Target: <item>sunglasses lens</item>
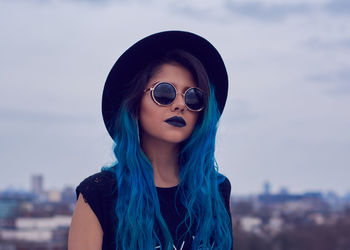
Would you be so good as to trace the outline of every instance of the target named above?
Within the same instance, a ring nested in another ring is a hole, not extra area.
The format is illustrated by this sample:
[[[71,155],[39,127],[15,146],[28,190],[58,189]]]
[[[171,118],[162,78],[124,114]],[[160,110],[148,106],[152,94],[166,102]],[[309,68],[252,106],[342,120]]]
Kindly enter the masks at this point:
[[[188,89],[185,96],[185,102],[188,108],[189,108],[192,110],[199,110],[203,108],[204,106],[204,99],[203,92],[196,88],[190,88],[192,89]]]
[[[155,99],[158,103],[163,105],[167,105],[173,102],[173,101],[176,97],[176,91],[172,85],[168,83],[164,82],[160,83],[155,87],[153,94]]]

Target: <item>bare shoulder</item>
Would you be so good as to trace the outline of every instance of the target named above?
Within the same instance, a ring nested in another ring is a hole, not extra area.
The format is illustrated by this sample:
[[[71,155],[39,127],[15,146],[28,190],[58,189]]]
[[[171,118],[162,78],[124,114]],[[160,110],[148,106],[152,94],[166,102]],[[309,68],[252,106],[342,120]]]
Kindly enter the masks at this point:
[[[88,203],[85,202],[82,194],[80,192],[74,211],[70,228],[68,240],[68,250],[101,250],[102,246],[103,232],[100,224],[98,219],[91,208]]]

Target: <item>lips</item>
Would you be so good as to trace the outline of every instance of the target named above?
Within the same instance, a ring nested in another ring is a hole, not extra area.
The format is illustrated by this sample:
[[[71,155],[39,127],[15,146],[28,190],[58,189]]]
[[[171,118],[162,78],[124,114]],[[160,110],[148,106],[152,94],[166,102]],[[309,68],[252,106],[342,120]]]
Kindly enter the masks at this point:
[[[186,126],[186,122],[185,121],[182,117],[177,116],[173,116],[175,117],[172,117],[164,121],[171,125],[177,127],[182,127]]]

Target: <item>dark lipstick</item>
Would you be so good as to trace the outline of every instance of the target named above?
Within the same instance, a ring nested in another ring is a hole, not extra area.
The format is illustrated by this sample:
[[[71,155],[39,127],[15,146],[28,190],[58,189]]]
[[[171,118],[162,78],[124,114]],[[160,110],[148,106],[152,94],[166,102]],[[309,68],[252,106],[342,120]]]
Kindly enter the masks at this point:
[[[186,124],[185,120],[181,117],[177,116],[174,116],[164,121],[171,125],[177,127],[182,127],[186,126]]]

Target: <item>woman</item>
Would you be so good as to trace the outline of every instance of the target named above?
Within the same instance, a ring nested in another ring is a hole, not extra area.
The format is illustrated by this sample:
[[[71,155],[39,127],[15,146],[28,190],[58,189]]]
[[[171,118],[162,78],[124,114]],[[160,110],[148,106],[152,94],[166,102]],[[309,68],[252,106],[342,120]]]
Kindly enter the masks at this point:
[[[180,31],[168,31],[151,35],[141,40],[129,48],[117,61],[110,72],[105,84],[102,101],[102,113],[107,130],[115,142],[114,151],[117,161],[110,167],[102,168],[101,172],[87,178],[76,188],[78,198],[71,225],[68,244],[70,250],[87,249],[232,249],[232,236],[229,203],[231,185],[226,177],[218,173],[214,155],[217,124],[225,104],[228,84],[226,69],[221,57],[215,48],[205,39],[192,33]]]

